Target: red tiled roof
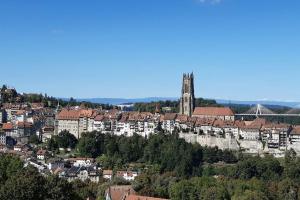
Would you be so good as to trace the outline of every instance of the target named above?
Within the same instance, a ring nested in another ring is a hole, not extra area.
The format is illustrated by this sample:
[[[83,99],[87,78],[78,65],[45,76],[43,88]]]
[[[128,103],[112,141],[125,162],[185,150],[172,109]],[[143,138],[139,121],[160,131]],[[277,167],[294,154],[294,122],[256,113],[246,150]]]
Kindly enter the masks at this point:
[[[131,194],[130,196],[129,194],[129,196],[124,199],[126,200],[166,200],[168,199],[157,198],[144,196],[140,196]]]
[[[176,118],[176,121],[183,122],[187,122],[189,119],[190,118],[186,115],[178,114]]]
[[[163,118],[163,120],[167,121],[168,120],[175,120],[177,116],[177,114],[175,113],[166,113]]]
[[[195,116],[226,116],[234,116],[234,114],[232,110],[230,108],[226,107],[196,107],[193,114]]]
[[[46,150],[44,150],[40,149],[39,151],[38,149],[37,155],[45,155],[46,154]]]
[[[13,129],[13,124],[11,123],[4,123],[2,127],[3,130],[9,130]]]
[[[108,189],[106,190],[106,194],[109,193],[109,197],[110,196],[112,200],[123,200],[128,196],[131,194],[135,194],[135,192],[132,187],[132,186],[128,185],[130,186],[112,186]]]
[[[216,121],[215,119],[213,126],[218,127],[222,127],[220,128],[227,127],[234,127],[235,125],[233,121],[224,120],[218,119]]]
[[[216,119],[202,118],[197,118],[196,125],[197,126],[212,126],[215,120]]]
[[[296,126],[292,128],[294,129],[291,131],[292,136],[293,135],[300,135],[300,126]]]
[[[18,128],[31,128],[32,127],[32,123],[26,122],[18,122],[17,124]]]
[[[234,124],[236,125],[234,126],[241,128],[245,127],[245,125],[246,125],[244,121],[236,120]]]
[[[263,127],[263,128],[268,129],[289,129],[291,126],[288,124],[282,123],[278,124],[274,123],[268,123],[270,124],[265,124]]]
[[[24,115],[25,114],[25,110],[18,110],[16,113],[16,115]]]
[[[57,118],[60,120],[76,120],[80,118],[81,117],[92,117],[93,113],[93,110],[87,110],[83,109],[79,110],[72,110],[64,109],[59,113]]]
[[[96,121],[103,121],[105,117],[103,116],[105,115],[98,115],[93,119]]]

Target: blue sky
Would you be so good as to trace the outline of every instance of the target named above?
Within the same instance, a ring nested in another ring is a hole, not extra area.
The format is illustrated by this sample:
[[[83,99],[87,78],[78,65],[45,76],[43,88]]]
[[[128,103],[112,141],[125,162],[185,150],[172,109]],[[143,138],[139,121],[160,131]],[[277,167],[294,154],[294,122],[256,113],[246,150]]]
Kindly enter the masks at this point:
[[[180,95],[182,73],[194,71],[196,77],[195,84],[197,97],[243,100],[289,100],[300,101],[299,87],[300,83],[300,0],[294,0],[25,0],[1,0],[0,5],[0,84],[8,84],[23,92],[40,92],[59,97],[148,97],[152,96],[175,97]]]

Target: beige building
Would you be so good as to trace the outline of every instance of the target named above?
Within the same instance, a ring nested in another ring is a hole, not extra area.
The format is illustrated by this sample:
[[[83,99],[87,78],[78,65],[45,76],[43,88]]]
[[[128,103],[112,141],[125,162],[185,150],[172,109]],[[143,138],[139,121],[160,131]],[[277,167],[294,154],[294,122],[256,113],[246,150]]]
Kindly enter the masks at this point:
[[[77,138],[80,138],[82,133],[88,131],[90,123],[91,118],[93,115],[93,110],[88,110],[84,109],[74,110],[63,109],[57,116],[57,133],[59,133],[64,130],[68,131],[72,134]]]

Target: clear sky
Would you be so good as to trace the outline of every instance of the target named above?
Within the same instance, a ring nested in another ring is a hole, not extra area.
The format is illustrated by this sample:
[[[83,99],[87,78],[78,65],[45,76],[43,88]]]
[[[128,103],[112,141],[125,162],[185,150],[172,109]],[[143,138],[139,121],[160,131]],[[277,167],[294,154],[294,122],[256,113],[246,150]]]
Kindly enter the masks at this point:
[[[180,95],[182,73],[194,71],[196,96],[200,97],[240,100],[291,100],[300,101],[300,0],[294,0],[25,0],[0,0],[0,84],[7,84],[23,92],[40,92],[59,97],[123,97],[127,98],[140,97],[175,97]]]

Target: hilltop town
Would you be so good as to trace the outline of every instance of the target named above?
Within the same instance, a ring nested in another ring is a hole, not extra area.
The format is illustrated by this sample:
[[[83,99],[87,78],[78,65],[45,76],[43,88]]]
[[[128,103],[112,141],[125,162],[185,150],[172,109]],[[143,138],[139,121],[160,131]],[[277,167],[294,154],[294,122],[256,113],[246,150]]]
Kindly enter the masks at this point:
[[[175,141],[183,139],[190,146],[195,145],[215,151],[210,155],[221,156],[212,162],[235,163],[233,153],[264,157],[269,155],[280,158],[285,156],[287,152],[292,151],[300,155],[300,126],[269,121],[263,118],[256,118],[252,120],[245,120],[237,117],[231,108],[218,105],[197,107],[195,103],[194,84],[194,74],[183,74],[181,97],[179,104],[179,112],[175,113],[170,109],[163,109],[159,103],[155,103],[156,107],[154,112],[127,111],[115,106],[76,102],[73,98],[68,102],[44,95],[28,94],[21,95],[14,89],[4,86],[1,90],[0,131],[0,153],[4,155],[14,155],[20,157],[26,166],[32,166],[37,169],[39,173],[46,176],[55,175],[70,182],[79,181],[89,181],[93,183],[112,182],[117,178],[130,184],[138,177],[142,176],[149,167],[126,163],[124,155],[118,165],[120,157],[113,155],[109,157],[101,145],[108,145],[117,146],[108,148],[121,148],[122,143],[116,142],[123,139],[130,144],[135,138],[145,145],[148,139],[171,138],[176,137]],[[107,200],[136,199],[156,199],[146,196],[140,196],[131,186],[120,186],[110,185],[103,195]],[[137,155],[135,159],[128,160],[137,161],[142,155]],[[178,171],[184,175],[193,173]],[[97,143],[102,137],[103,143]],[[203,160],[209,162],[210,158]]]

